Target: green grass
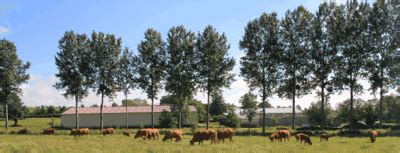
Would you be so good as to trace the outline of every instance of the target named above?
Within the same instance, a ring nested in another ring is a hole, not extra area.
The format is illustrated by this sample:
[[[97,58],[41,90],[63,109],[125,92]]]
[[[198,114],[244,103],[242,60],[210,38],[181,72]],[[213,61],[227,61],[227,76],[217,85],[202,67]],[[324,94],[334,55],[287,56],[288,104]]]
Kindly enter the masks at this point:
[[[201,145],[196,144],[192,146],[188,144],[191,136],[184,136],[183,142],[163,142],[160,140],[143,141],[145,140],[125,137],[121,135],[107,136],[94,135],[77,137],[62,135],[45,136],[41,135],[0,135],[0,152],[87,152],[191,152],[195,153],[218,152],[286,152],[290,153],[297,152],[330,152],[334,153],[355,152],[369,152],[374,153],[379,152],[383,152],[387,153],[400,151],[400,137],[379,137],[376,143],[373,144],[369,142],[367,137],[355,138],[332,137],[328,142],[319,142],[318,138],[312,137],[313,146],[298,144],[293,138],[290,142],[278,143],[270,143],[265,137],[259,136],[236,136],[233,143],[228,142],[212,145],[208,140]]]

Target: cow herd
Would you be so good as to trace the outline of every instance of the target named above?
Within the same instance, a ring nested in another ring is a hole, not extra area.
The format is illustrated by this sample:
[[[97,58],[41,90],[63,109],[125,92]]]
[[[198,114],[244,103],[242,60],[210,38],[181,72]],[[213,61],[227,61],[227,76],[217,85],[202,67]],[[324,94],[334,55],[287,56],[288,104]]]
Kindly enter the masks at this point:
[[[211,140],[211,144],[216,144],[221,142],[225,142],[225,138],[232,143],[235,130],[230,128],[223,128],[225,129],[214,130],[210,129],[206,130],[201,130],[194,133],[192,139],[190,140],[190,144],[193,145],[197,142],[199,144],[203,144],[203,141]],[[144,129],[139,129],[136,133],[134,137],[135,139],[139,138],[143,138],[145,140],[151,140],[151,139],[155,140],[160,137],[160,133],[158,129],[152,128],[146,128]],[[291,135],[290,130],[280,130],[268,136],[269,140],[272,142],[289,142]],[[167,130],[164,135],[163,142],[168,140],[173,141],[173,138],[177,142],[182,140],[184,134],[183,129],[176,129],[172,130]],[[297,133],[295,136],[297,142],[312,145],[310,136],[304,133]],[[89,128],[80,128],[78,129],[71,129],[70,135],[76,136],[89,135],[90,133]],[[375,142],[378,135],[378,131],[372,130],[367,133],[369,134],[371,143]],[[102,131],[102,135],[112,135],[116,132],[114,128],[107,128]],[[55,128],[48,128],[44,129],[42,134],[47,135],[55,134]],[[320,134],[320,142],[327,142],[330,136],[327,134]],[[123,134],[125,136],[130,137],[129,131],[124,131]]]

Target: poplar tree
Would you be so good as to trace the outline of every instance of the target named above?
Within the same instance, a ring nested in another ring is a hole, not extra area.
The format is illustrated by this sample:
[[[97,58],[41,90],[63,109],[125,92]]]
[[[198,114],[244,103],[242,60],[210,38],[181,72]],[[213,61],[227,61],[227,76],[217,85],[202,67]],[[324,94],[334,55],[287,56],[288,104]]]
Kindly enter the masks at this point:
[[[162,87],[162,81],[165,77],[166,53],[165,48],[165,44],[161,38],[161,34],[154,29],[149,28],[145,33],[145,36],[143,41],[138,45],[138,54],[135,61],[137,66],[139,75],[138,80],[138,85],[143,91],[147,93],[147,97],[151,99],[151,120],[152,128],[154,128],[154,99],[157,99],[157,95]]]
[[[265,113],[266,99],[271,96],[275,92],[280,76],[279,52],[282,52],[282,46],[279,39],[279,21],[276,13],[269,14],[263,13],[259,18],[249,22],[245,28],[245,33],[240,43],[240,48],[245,51],[245,56],[242,57],[240,62],[241,64],[241,75],[249,85],[252,90],[256,88],[260,90],[262,96],[262,100],[261,104],[263,111],[263,134],[265,134],[265,126],[266,118]]]
[[[396,64],[400,63],[400,61],[398,58],[400,55],[396,55],[396,36],[396,10],[390,8],[392,7],[390,3],[384,0],[377,0],[373,5],[372,12],[371,10],[369,15],[370,31],[370,35],[371,53],[370,60],[368,64],[369,75],[368,78],[371,85],[371,89],[374,95],[379,87],[379,95],[380,99],[379,104],[379,120],[381,125],[383,118],[383,97],[386,92],[390,89],[396,88],[396,84],[400,83],[395,81],[399,78],[399,69]]]
[[[84,98],[88,95],[88,90],[93,84],[93,72],[91,60],[91,53],[89,49],[89,41],[88,37],[84,34],[77,34],[72,31],[68,31],[64,33],[64,35],[59,41],[59,48],[60,50],[57,54],[55,58],[55,63],[58,69],[56,76],[59,80],[54,86],[56,89],[64,91],[63,95],[67,98],[73,98],[75,101],[75,128],[79,130],[79,122],[78,103]]]
[[[209,25],[204,30],[202,33],[198,34],[196,44],[196,50],[198,62],[197,65],[196,70],[198,74],[198,85],[202,90],[207,92],[207,108],[206,123],[206,127],[208,130],[209,116],[209,111],[210,97],[211,93],[216,91],[220,91],[222,87],[229,87],[234,80],[234,76],[231,72],[235,64],[234,58],[228,57],[228,51],[230,47],[227,40],[225,34],[219,34],[213,27]]]
[[[92,58],[94,73],[94,85],[93,87],[97,95],[101,95],[100,112],[100,130],[103,131],[103,116],[104,98],[105,96],[111,98],[115,96],[115,92],[119,91],[117,79],[118,71],[118,65],[119,55],[121,51],[121,45],[122,41],[121,38],[117,38],[112,34],[105,34],[101,32],[93,32],[90,43],[90,48],[92,52]]]
[[[292,98],[292,129],[294,129],[295,121],[295,108],[296,106],[295,99],[310,92],[310,76],[311,74],[310,61],[311,40],[310,42],[312,25],[311,27],[312,14],[306,10],[303,6],[301,6],[297,8],[292,12],[290,11],[287,12],[285,17],[282,21],[282,27],[281,31],[282,37],[282,41],[284,49],[280,56],[281,62],[283,69],[283,76],[280,82],[279,91],[278,93],[280,97]]]
[[[195,47],[195,35],[192,31],[187,31],[184,26],[178,26],[176,27],[172,27],[169,31],[167,41],[167,56],[168,54],[166,71],[167,69],[166,85],[165,89],[169,92],[178,98],[179,120],[178,118],[179,128],[182,128],[182,109],[192,97],[192,96],[196,89],[196,73],[195,68],[196,64]]]
[[[127,97],[130,92],[130,89],[136,88],[137,71],[136,67],[136,63],[134,61],[134,57],[128,47],[126,47],[123,51],[123,52],[118,62],[118,78],[119,87],[123,92],[125,96],[125,103],[126,101],[127,103],[128,99]],[[127,130],[129,125],[128,122],[128,106],[126,103],[125,108],[126,114],[125,116],[126,128]]]

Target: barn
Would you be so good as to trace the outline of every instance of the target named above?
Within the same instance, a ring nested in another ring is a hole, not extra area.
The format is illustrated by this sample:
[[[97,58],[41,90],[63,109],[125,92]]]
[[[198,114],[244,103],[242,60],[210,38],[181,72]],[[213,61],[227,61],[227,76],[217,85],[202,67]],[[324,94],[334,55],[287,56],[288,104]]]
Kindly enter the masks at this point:
[[[137,127],[144,126],[146,127],[151,126],[151,106],[128,106],[128,121],[129,127]],[[103,121],[104,127],[114,127],[118,128],[126,126],[126,107],[103,107]],[[99,128],[100,118],[100,107],[86,107],[84,108],[78,108],[79,118],[79,127],[95,128]],[[75,108],[70,108],[61,114],[61,126],[64,128],[75,128]],[[154,122],[155,126],[159,126],[159,116],[163,110],[170,111],[170,106],[166,105],[155,105],[154,108]],[[198,124],[198,116],[196,108],[193,106],[188,106],[189,112],[189,116],[187,122],[184,124]]]

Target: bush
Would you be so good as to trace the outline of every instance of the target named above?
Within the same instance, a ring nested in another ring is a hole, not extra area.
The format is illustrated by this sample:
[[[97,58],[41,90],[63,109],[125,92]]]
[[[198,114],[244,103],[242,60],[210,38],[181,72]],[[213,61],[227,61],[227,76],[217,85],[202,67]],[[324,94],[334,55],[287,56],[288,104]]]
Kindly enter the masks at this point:
[[[236,128],[240,126],[240,120],[238,116],[236,114],[232,113],[228,113],[226,116],[222,115],[215,116],[214,119],[214,120],[218,121],[221,125],[223,125],[227,127],[231,127]]]
[[[172,128],[176,127],[177,123],[176,118],[175,119],[174,114],[165,110],[164,109],[161,113],[160,117],[159,118],[159,122],[161,127],[166,128]]]

